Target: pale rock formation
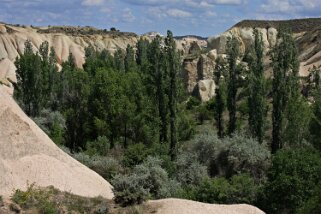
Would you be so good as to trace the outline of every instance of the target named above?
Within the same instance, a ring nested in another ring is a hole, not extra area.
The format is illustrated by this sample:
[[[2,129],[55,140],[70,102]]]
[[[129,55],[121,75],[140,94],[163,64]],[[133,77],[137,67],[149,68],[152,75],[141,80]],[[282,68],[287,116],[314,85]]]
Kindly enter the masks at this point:
[[[198,82],[197,89],[197,95],[201,100],[202,102],[206,102],[208,101],[215,96],[215,84],[214,80],[210,79],[204,79],[206,80],[201,80]]]
[[[199,74],[199,65],[198,67],[199,62],[199,58],[186,58],[183,63],[183,68],[182,75],[185,86],[185,87],[189,93],[192,93],[194,90],[197,83],[200,79]]]
[[[99,175],[72,158],[57,147],[50,139],[31,119],[27,117],[14,100],[6,91],[6,86],[0,85],[0,178],[0,195],[7,197],[11,195],[15,189],[25,190],[28,184],[34,183],[38,186],[44,187],[52,185],[62,191],[70,192],[77,195],[89,197],[103,196],[108,199],[113,199],[112,186]]]
[[[152,201],[148,201],[147,205],[155,208],[157,214],[214,214],[264,214],[264,212],[257,208],[253,206],[245,204],[229,205],[225,205],[209,204],[192,201],[188,200],[178,199],[174,199],[168,198],[170,199],[164,199]]]
[[[218,50],[214,49],[210,51],[209,51],[207,55],[212,61],[215,61],[216,60],[218,56],[217,51]]]
[[[67,60],[70,53],[72,53],[74,57],[76,65],[81,68],[84,62],[84,49],[90,45],[91,45],[98,50],[106,49],[112,53],[114,53],[118,48],[125,49],[128,44],[133,45],[137,43],[139,36],[115,36],[107,34],[102,35],[98,34],[88,35],[69,35],[62,33],[38,33],[39,28],[19,27],[1,24],[0,27],[0,58],[7,58],[13,61],[21,54],[24,52],[24,44],[26,40],[30,40],[33,46],[34,51],[37,52],[41,44],[45,41],[49,41],[49,46],[53,46],[55,50],[57,59],[59,64]]]
[[[212,52],[213,56],[210,54],[202,54],[198,57],[186,58],[183,63],[183,68],[182,75],[185,86],[187,90],[190,94],[194,94],[199,97],[203,102],[207,101],[213,97],[216,93],[212,93],[212,84],[209,84],[209,82],[213,81],[213,75],[215,64],[215,52]],[[201,83],[200,81],[204,81],[205,79],[206,81]],[[200,85],[202,89],[200,92]],[[214,88],[215,91],[215,85]]]
[[[246,50],[254,41],[253,28],[247,27],[242,28],[238,27],[234,27],[217,37],[211,37],[208,39],[209,47],[212,49],[216,49],[219,55],[220,54],[226,54],[226,44],[228,40],[229,37],[235,36],[238,40],[240,43],[240,48],[241,54],[244,54]],[[275,44],[276,43],[277,31],[275,28],[267,28],[269,29],[261,28],[257,28],[258,30],[262,35],[262,36],[264,47],[265,52],[268,52]]]

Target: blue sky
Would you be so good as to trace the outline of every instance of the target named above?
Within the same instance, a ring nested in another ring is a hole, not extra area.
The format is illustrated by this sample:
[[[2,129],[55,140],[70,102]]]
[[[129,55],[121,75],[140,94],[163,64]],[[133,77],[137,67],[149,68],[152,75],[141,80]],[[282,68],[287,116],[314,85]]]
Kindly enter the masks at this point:
[[[313,17],[321,17],[321,0],[0,0],[0,20],[7,23],[30,24],[37,26],[56,25],[94,26],[102,29],[114,27],[123,31],[128,31],[140,34],[151,31],[157,31],[164,34],[167,29],[173,30],[174,35],[184,35],[191,34],[203,36],[207,36],[216,35],[226,30],[239,21],[245,19],[283,19]]]

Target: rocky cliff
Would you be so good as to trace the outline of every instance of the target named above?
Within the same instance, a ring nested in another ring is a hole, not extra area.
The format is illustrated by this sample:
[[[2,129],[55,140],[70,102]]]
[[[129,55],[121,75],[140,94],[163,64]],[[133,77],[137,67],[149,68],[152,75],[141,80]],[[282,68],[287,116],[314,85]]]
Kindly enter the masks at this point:
[[[212,92],[214,86],[212,86],[213,80],[212,80],[216,57],[221,56],[225,57],[226,51],[226,44],[229,37],[233,36],[237,38],[240,44],[240,48],[241,54],[244,54],[253,42],[254,40],[253,31],[255,27],[262,34],[264,45],[264,52],[267,53],[276,44],[277,38],[277,29],[282,25],[289,26],[292,30],[299,50],[300,72],[301,77],[309,75],[309,70],[314,66],[321,67],[321,18],[315,19],[306,19],[282,21],[264,21],[246,20],[239,23],[220,35],[208,38],[208,50],[207,54],[191,55],[184,59],[182,75],[187,89],[190,93],[197,94],[202,101],[206,101],[215,95]],[[266,71],[266,73],[271,73],[269,56],[266,55],[264,60]],[[205,80],[212,83],[206,86],[203,84]],[[204,87],[198,87],[201,83]]]

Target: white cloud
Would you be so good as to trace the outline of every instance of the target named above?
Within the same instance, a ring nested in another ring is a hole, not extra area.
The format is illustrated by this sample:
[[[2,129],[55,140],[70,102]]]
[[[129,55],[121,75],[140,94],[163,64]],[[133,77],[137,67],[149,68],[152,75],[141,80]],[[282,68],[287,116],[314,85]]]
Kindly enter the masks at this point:
[[[167,11],[167,15],[175,18],[187,18],[192,16],[193,15],[189,12],[178,9],[170,9]]]
[[[82,5],[89,6],[98,6],[103,4],[104,2],[104,0],[84,0],[82,3]]]
[[[132,12],[129,8],[126,8],[123,10],[122,19],[124,22],[131,22],[135,21],[136,17],[134,16]]]
[[[241,0],[208,0],[208,3],[212,4],[216,4],[229,5],[239,5],[243,3],[245,1]]]
[[[260,6],[260,11],[266,13],[273,13],[277,14],[279,13],[294,14],[303,13],[308,14],[312,12],[317,12],[319,15],[319,12],[321,8],[321,0],[268,0]]]

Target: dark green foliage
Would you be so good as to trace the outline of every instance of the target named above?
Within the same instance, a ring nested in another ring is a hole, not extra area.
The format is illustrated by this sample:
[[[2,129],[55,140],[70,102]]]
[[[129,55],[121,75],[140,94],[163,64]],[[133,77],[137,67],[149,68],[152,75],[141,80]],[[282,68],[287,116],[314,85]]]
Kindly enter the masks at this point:
[[[320,204],[321,198],[321,183],[319,183],[315,188],[311,197],[312,198],[309,198],[307,202],[304,203],[301,207],[298,212],[300,214],[317,214],[321,213],[321,202]]]
[[[86,145],[86,153],[92,156],[95,155],[99,155],[103,156],[107,155],[107,154],[110,149],[110,145],[108,140],[106,136],[99,136],[95,141],[87,142]]]
[[[137,48],[136,57],[136,62],[139,67],[140,65],[140,69],[142,73],[147,73],[149,64],[148,58],[149,42],[148,40],[141,38],[140,39],[137,43],[136,48]]]
[[[210,120],[212,117],[211,112],[209,110],[207,105],[203,104],[199,106],[198,106],[196,110],[196,113],[197,119],[199,123],[199,124],[203,124],[205,122],[203,121]]]
[[[242,203],[253,204],[257,197],[259,187],[254,181],[248,174],[241,174],[233,176],[230,180],[224,178],[220,178],[208,179],[204,181],[193,191],[192,195],[192,199],[202,202],[209,203],[214,204],[212,203],[219,204],[233,204]]]
[[[124,61],[125,65],[125,70],[126,72],[135,71],[136,69],[135,53],[133,49],[134,48],[129,45],[128,45],[126,49],[126,53]]]
[[[129,146],[125,152],[123,159],[124,166],[133,167],[139,164],[140,164],[146,159],[150,152],[147,147],[143,144],[136,144]]]
[[[173,37],[172,31],[168,31],[167,34],[167,38],[165,39],[166,51],[166,55],[169,77],[170,81],[169,92],[169,96],[168,94],[169,100],[170,122],[170,155],[172,160],[176,159],[177,151],[177,107],[178,91],[177,93],[178,88],[177,84],[178,78],[178,73],[180,69],[179,60],[179,55],[176,49],[176,43]]]
[[[125,56],[124,52],[120,49],[117,49],[117,50],[114,55],[114,61],[115,69],[119,71],[124,72],[125,70],[125,66],[124,59],[125,61]]]
[[[265,203],[260,206],[269,213],[296,213],[301,206],[311,197],[314,189],[320,181],[321,167],[321,158],[319,152],[311,149],[293,149],[291,150],[282,150],[276,153],[273,159],[272,166],[268,173],[268,181],[264,189],[265,189],[263,199],[259,199]]]
[[[186,108],[189,110],[191,110],[196,107],[200,105],[201,103],[202,102],[198,99],[194,97],[190,97],[187,102],[186,104]]]
[[[154,91],[154,95],[156,99],[155,103],[158,107],[158,116],[160,120],[159,130],[159,141],[164,143],[168,143],[168,98],[166,94],[167,85],[164,85],[168,79],[167,75],[166,66],[167,65],[164,51],[161,48],[161,37],[157,36],[150,45],[149,52],[150,70],[149,72],[150,76],[149,80],[153,83],[150,89]]]
[[[37,116],[42,108],[43,102],[43,78],[45,71],[42,70],[42,60],[38,53],[34,54],[31,43],[28,39],[25,43],[25,48],[24,53],[21,57],[16,59],[15,64],[17,68],[16,72],[17,74],[17,83],[15,89],[15,98],[21,103],[22,107],[26,113],[30,116]]]
[[[273,99],[273,104],[272,121],[273,125],[272,140],[272,153],[275,153],[279,149],[283,147],[284,143],[298,144],[301,143],[305,130],[300,130],[301,126],[305,126],[309,119],[306,105],[302,99],[300,92],[298,76],[299,69],[298,54],[297,47],[290,31],[284,29],[280,29],[278,35],[278,43],[274,48],[271,53],[273,72],[273,87],[272,91]],[[304,112],[304,118],[301,120],[301,115],[297,110],[301,108]]]
[[[315,97],[315,102],[312,107],[313,115],[309,126],[310,134],[310,140],[313,144],[317,149],[321,150],[321,93],[319,92],[318,92]]]
[[[178,140],[181,141],[186,141],[192,138],[192,137],[195,133],[195,128],[196,124],[193,117],[186,112],[187,111],[180,110],[178,113],[177,128],[178,136]]]
[[[33,119],[37,124],[53,141],[54,142],[59,145],[63,145],[65,140],[64,137],[66,126],[66,122],[64,117],[60,112],[56,111],[52,111],[49,109],[43,109],[40,113],[38,117],[33,118]]]
[[[218,86],[215,90],[216,91],[214,116],[216,121],[216,125],[218,132],[218,136],[223,139],[224,133],[224,121],[223,114],[226,108],[226,93],[227,93],[225,77],[227,76],[226,73],[226,62],[221,58],[217,58],[216,63],[214,75],[215,75],[215,81]]]
[[[62,148],[74,158],[94,171],[100,175],[107,180],[109,180],[113,178],[116,174],[121,173],[125,170],[123,168],[119,161],[111,157],[101,156],[100,156],[96,154],[92,156],[89,155],[84,153],[78,153],[70,154],[68,149],[67,151],[66,148]]]
[[[227,106],[229,113],[228,134],[230,135],[234,133],[236,129],[236,120],[237,122],[236,113],[236,106],[238,86],[238,80],[239,72],[237,64],[237,61],[240,53],[239,47],[239,43],[236,37],[233,37],[228,39],[227,46],[227,54],[228,68],[229,74],[228,87]]]
[[[263,141],[265,129],[265,123],[267,111],[267,107],[266,94],[264,73],[263,62],[263,43],[262,34],[255,28],[254,33],[255,40],[249,64],[250,69],[249,82],[249,91],[248,106],[250,110],[249,113],[249,125],[251,134],[254,138],[258,139],[259,143],[262,143]]]
[[[62,107],[66,120],[66,141],[69,148],[73,151],[77,150],[80,148],[85,148],[86,136],[86,122],[88,112],[86,104],[87,104],[88,98],[90,91],[89,82],[89,78],[87,73],[81,70],[73,70],[68,62],[63,65],[63,70],[61,71],[64,79],[63,83],[62,92]]]

